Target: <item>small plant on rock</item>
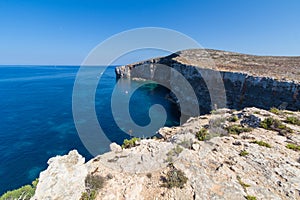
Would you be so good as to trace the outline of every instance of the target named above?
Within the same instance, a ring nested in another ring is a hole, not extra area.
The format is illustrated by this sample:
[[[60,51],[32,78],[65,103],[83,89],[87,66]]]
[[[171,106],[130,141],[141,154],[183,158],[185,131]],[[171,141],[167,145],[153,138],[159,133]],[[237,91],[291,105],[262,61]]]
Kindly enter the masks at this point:
[[[198,140],[202,141],[206,140],[206,138],[208,134],[208,132],[206,128],[201,128],[199,132],[196,133],[196,136]]]
[[[254,196],[248,195],[245,197],[247,200],[256,200],[258,199]]]
[[[290,116],[286,118],[285,122],[291,124],[295,125],[299,125],[300,127],[300,119],[294,116]]]
[[[274,107],[272,107],[269,111],[274,114],[278,115],[281,114],[281,111],[278,109]]]
[[[244,151],[241,151],[239,155],[242,156],[247,156],[249,154],[246,150],[242,150]]]
[[[85,179],[85,182],[86,192],[83,192],[81,197],[80,200],[94,200],[96,197],[99,189],[103,188],[105,182],[105,178],[101,176],[97,175],[94,175],[88,174]]]
[[[139,140],[140,142],[140,139],[135,137],[129,140],[127,139],[125,139],[122,145],[122,148],[130,148],[134,147],[138,145],[139,144],[137,144]]]
[[[209,120],[209,126],[210,128],[217,127],[221,127],[221,129],[223,125],[226,121],[226,118],[224,117],[215,117],[217,118],[213,118]]]
[[[240,176],[237,176],[237,179],[239,183],[243,188],[245,191],[247,187],[250,187],[250,185],[245,183],[242,181]]]
[[[185,138],[184,140],[179,143],[179,145],[180,145],[185,148],[190,149],[191,149],[193,142],[191,139]]]
[[[280,134],[285,135],[287,134],[285,133],[292,133],[293,131],[292,129],[283,124],[280,120],[272,118],[273,117],[269,117],[267,118],[260,123],[260,126],[265,129],[270,130],[278,131]]]
[[[229,120],[231,122],[235,122],[239,120],[238,116],[234,115],[230,117]]]
[[[169,164],[169,166],[170,170],[167,173],[166,177],[164,177],[162,178],[163,182],[162,187],[166,187],[169,188],[169,189],[174,187],[183,188],[186,183],[188,179],[185,175],[183,171],[180,170],[175,168],[173,164]]]
[[[255,140],[256,141],[252,141],[251,143],[258,144],[259,146],[268,147],[266,148],[271,148],[271,145],[263,141],[259,141]]]
[[[286,148],[296,151],[300,151],[300,145],[297,145],[295,144],[290,143],[286,145]]]
[[[244,132],[251,132],[253,129],[252,128],[244,127],[240,125],[232,125],[230,126],[229,126],[225,129],[227,130],[229,134],[234,134],[238,135]]]

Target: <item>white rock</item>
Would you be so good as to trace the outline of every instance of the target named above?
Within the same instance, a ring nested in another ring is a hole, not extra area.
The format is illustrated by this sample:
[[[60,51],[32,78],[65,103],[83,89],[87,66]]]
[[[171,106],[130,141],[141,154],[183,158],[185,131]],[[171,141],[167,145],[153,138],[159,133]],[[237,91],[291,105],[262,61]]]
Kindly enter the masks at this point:
[[[39,180],[35,194],[32,200],[75,200],[80,199],[81,195],[85,190],[85,185],[84,180],[88,173],[86,167],[84,166],[85,160],[76,150],[72,150],[74,151],[70,151],[68,155],[61,156],[57,156],[52,158],[48,161],[49,166],[46,170],[40,173]]]
[[[194,143],[192,146],[192,149],[196,151],[198,151],[200,149],[200,145],[198,143]]]
[[[115,143],[111,143],[110,146],[110,150],[113,152],[117,153],[122,152],[122,147],[119,145]]]

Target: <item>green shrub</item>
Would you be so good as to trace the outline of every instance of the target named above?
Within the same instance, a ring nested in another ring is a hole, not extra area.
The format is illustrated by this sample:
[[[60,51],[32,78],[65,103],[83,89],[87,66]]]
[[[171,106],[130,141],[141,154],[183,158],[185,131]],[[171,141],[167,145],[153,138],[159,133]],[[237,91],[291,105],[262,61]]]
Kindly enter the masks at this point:
[[[81,197],[80,200],[92,200],[96,199],[96,197],[97,195],[95,190],[91,190],[90,192],[83,192]]]
[[[244,151],[241,151],[239,155],[242,156],[247,156],[249,154],[246,150],[242,150]]]
[[[83,192],[81,197],[80,200],[94,200],[96,197],[99,189],[103,188],[105,182],[105,178],[101,176],[97,175],[94,175],[88,174],[85,179],[85,182],[86,192]]]
[[[278,109],[274,107],[272,107],[269,111],[274,114],[278,115],[281,114],[281,111]]]
[[[277,131],[284,135],[285,134],[288,132],[288,133],[292,133],[293,131],[292,129],[283,124],[282,123],[280,120],[272,118],[273,117],[269,117],[265,119],[260,123],[260,127],[264,128],[264,129]]]
[[[172,165],[174,164],[171,164],[169,165],[170,169],[167,173],[166,177],[163,178],[163,182],[162,186],[165,187],[169,188],[169,189],[174,187],[183,188],[186,183],[188,179],[185,175],[184,172],[178,169],[177,169]]]
[[[198,140],[202,141],[206,140],[206,138],[208,134],[208,132],[206,128],[201,128],[199,132],[196,133],[196,136]]]
[[[135,137],[129,140],[127,139],[125,139],[122,145],[122,148],[131,148],[137,146],[137,142],[141,140],[140,139]]]
[[[286,145],[286,148],[296,151],[300,151],[300,145],[297,145],[290,143]]]
[[[238,116],[234,115],[230,117],[229,120],[231,122],[235,122],[239,120]]]
[[[248,200],[255,200],[258,199],[254,196],[247,195],[245,198]]]
[[[239,183],[243,188],[245,191],[247,187],[250,187],[250,185],[243,182],[239,176],[237,176],[237,179]]]
[[[37,179],[32,182],[32,185],[27,185],[23,186],[20,188],[15,190],[9,191],[4,194],[0,197],[0,200],[12,200],[16,199],[25,200],[30,200],[30,198],[34,195],[38,181],[38,179]]]
[[[255,140],[255,141],[250,142],[253,143],[260,145],[258,146],[263,146],[269,148],[271,148],[271,145],[263,141],[259,141]]]
[[[300,119],[294,116],[290,116],[286,118],[285,122],[288,123],[295,125],[299,125],[300,127]]]
[[[248,132],[252,131],[252,129],[247,127],[243,127],[240,125],[232,125],[227,127],[226,126],[226,130],[227,130],[229,134],[234,134],[239,135],[239,134],[244,132]]]

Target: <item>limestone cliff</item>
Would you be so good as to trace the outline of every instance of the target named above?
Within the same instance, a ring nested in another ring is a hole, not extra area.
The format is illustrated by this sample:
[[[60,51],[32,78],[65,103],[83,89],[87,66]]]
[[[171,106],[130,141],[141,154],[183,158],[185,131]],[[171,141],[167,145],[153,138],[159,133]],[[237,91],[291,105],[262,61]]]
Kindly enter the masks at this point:
[[[265,109],[272,107],[279,107],[290,110],[300,110],[300,57],[255,56],[215,50],[207,50],[196,49],[181,51],[166,57],[158,58],[116,68],[116,75],[119,77],[143,78],[152,80],[153,77],[162,76],[167,80],[171,72],[160,72],[159,64],[166,65],[182,74],[189,82],[193,88],[198,98],[201,113],[208,113],[218,102],[213,102],[210,95],[214,92],[217,95],[215,99],[222,98],[226,98],[226,105],[221,104],[217,107],[226,107],[234,109],[240,109],[252,106]],[[226,95],[219,95],[222,88],[211,86],[208,83],[216,81],[223,81]],[[181,90],[177,91],[175,86],[170,83],[171,91],[180,95]],[[217,71],[222,80],[216,79],[216,73],[211,73]],[[176,96],[170,95],[176,102]]]
[[[102,187],[97,191],[96,199],[124,200],[181,199],[244,199],[252,197],[258,199],[300,199],[300,162],[299,158],[300,144],[300,112],[280,111],[276,110],[271,112],[255,108],[247,108],[240,111],[225,109],[218,110],[211,114],[189,119],[186,123],[179,127],[159,129],[159,133],[163,136],[162,139],[148,139],[142,140],[134,147],[127,149],[123,149],[115,143],[111,144],[111,151],[97,157],[82,165],[82,159],[75,151],[66,156],[50,159],[48,169],[41,173],[37,191],[34,199],[42,200],[61,199],[79,199],[79,193],[84,191],[84,175],[89,174],[101,176],[104,182]],[[170,162],[174,168],[182,171],[187,178],[187,182],[181,187],[162,187],[170,171]],[[264,122],[266,126],[262,126]]]

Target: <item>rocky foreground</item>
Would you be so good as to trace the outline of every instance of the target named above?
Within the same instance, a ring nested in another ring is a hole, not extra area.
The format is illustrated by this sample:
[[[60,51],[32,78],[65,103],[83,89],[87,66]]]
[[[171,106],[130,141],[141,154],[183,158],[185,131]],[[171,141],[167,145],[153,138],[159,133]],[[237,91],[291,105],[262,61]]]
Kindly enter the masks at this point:
[[[115,143],[111,144],[111,151],[95,158],[86,163],[83,158],[75,150],[64,156],[58,156],[50,159],[48,169],[41,173],[34,198],[38,200],[49,199],[64,199],[69,200],[84,199],[88,196],[95,199],[104,200],[130,199],[134,200],[151,199],[256,199],[300,199],[300,113],[272,109],[271,112],[255,108],[246,108],[240,111],[225,109],[215,111],[211,114],[189,119],[186,123],[179,127],[163,128],[158,131],[163,138],[143,139],[123,148]],[[94,182],[88,182],[86,177],[97,177],[101,185],[93,187]]]

